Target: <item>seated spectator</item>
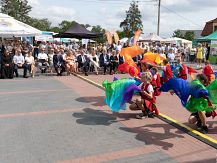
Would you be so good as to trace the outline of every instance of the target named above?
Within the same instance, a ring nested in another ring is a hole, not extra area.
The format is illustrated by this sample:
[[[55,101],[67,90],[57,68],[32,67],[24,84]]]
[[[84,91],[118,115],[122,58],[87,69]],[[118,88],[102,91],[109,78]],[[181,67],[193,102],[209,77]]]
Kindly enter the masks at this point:
[[[84,51],[82,50],[79,51],[80,54],[77,56],[78,68],[83,68],[83,70],[85,74],[85,76],[88,76],[87,72],[90,64],[90,59],[86,56],[88,55],[84,55]]]
[[[27,56],[25,58],[25,63],[27,67],[27,68],[29,71],[31,75],[31,77],[35,78],[34,77],[35,71],[35,63],[33,55],[32,57],[32,52],[28,52]]]
[[[13,58],[12,54],[9,53],[8,50],[4,49],[3,54],[1,57],[1,78],[4,79],[8,78],[11,79],[13,78]]]
[[[107,67],[109,67],[109,55],[108,55],[106,50],[104,48],[102,55],[101,53],[99,59],[100,63],[100,67],[103,67],[104,69],[104,76],[106,73]]]
[[[115,74],[116,73],[118,65],[118,61],[119,63],[118,59],[117,54],[115,50],[114,51],[113,49],[112,54],[110,57],[110,75],[112,75],[112,70]]]
[[[48,61],[50,68],[51,73],[52,72],[53,64],[53,56],[55,55],[54,50],[52,47],[49,51],[48,56]]]
[[[63,57],[59,52],[60,51],[56,50],[55,55],[53,57],[53,62],[56,73],[57,71],[57,76],[62,76],[62,74],[65,70],[65,66],[64,63],[65,65]]]
[[[75,64],[75,59],[74,52],[70,50],[66,53],[66,54],[64,59],[66,67],[66,72],[67,70],[68,75],[70,75],[74,72],[76,71]]]
[[[97,55],[96,56],[96,51],[94,50],[92,50],[90,59],[91,63],[90,61],[91,66],[90,66],[92,70],[94,68],[95,71],[98,76],[99,61],[99,59]]]
[[[41,48],[41,51],[38,55],[38,61],[39,63],[38,64],[41,71],[41,73],[46,73],[47,68],[49,67],[48,60],[48,56],[45,52],[45,49],[43,48]]]
[[[16,75],[17,78],[19,76],[18,71],[19,68],[23,68],[24,70],[23,78],[24,76],[24,78],[28,78],[27,75],[27,66],[23,63],[25,63],[24,56],[22,54],[20,49],[17,49],[16,52],[15,56],[13,58],[14,67],[14,71]]]

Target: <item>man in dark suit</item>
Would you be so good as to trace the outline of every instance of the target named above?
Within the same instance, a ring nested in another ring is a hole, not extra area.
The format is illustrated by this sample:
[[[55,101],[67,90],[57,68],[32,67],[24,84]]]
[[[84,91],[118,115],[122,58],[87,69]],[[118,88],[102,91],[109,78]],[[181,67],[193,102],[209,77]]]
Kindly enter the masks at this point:
[[[109,55],[108,55],[106,50],[104,48],[102,55],[101,53],[99,58],[100,66],[100,67],[104,67],[104,76],[106,73],[107,67],[111,66],[109,64]]]
[[[56,50],[55,55],[53,57],[53,63],[56,73],[57,71],[57,76],[62,76],[62,74],[65,70],[65,66],[64,61],[62,54],[60,54],[58,50]]]
[[[83,68],[83,70],[85,74],[85,76],[88,76],[87,72],[89,68],[90,60],[87,56],[88,55],[85,55],[83,50],[81,50],[79,51],[80,55],[77,56],[78,68]]]

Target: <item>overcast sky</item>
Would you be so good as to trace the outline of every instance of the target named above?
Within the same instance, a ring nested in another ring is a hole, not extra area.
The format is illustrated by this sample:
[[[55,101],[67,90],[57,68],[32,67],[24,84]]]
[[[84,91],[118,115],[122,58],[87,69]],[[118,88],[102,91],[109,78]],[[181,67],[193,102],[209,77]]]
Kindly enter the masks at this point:
[[[52,25],[57,25],[63,20],[73,21],[74,20],[80,23],[85,24],[96,25],[100,25],[104,28],[110,30],[119,30],[120,22],[124,20],[126,16],[125,11],[129,9],[130,4],[131,0],[28,0],[30,5],[33,7],[30,15],[37,18],[48,18],[52,23]],[[217,17],[216,10],[217,4],[217,0],[161,0],[162,5],[161,10],[160,36],[164,37],[168,37],[172,35],[173,31],[177,29],[188,29],[192,30],[203,29],[206,22]],[[143,33],[146,35],[153,32],[156,33],[157,29],[157,6],[158,0],[139,0],[139,8],[141,12],[142,16],[143,27]]]

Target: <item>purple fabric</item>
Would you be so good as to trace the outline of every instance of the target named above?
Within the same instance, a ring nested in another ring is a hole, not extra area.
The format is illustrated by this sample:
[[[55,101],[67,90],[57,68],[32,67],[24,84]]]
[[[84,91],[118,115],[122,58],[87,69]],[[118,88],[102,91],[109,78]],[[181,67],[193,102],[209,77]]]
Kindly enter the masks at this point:
[[[124,92],[121,104],[123,105],[124,104],[131,101],[135,91],[141,91],[141,89],[135,84],[130,84]]]
[[[119,80],[119,78],[115,76],[113,79],[113,81],[115,81]]]

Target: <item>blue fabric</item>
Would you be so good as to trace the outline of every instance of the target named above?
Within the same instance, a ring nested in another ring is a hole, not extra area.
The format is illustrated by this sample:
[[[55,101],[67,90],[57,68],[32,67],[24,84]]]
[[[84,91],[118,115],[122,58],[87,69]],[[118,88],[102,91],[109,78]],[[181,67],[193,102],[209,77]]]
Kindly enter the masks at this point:
[[[168,92],[170,90],[174,90],[175,94],[179,97],[183,106],[186,106],[188,98],[190,94],[190,86],[188,82],[187,81],[180,78],[172,78],[170,79],[162,85],[160,89],[159,90],[163,92]]]

